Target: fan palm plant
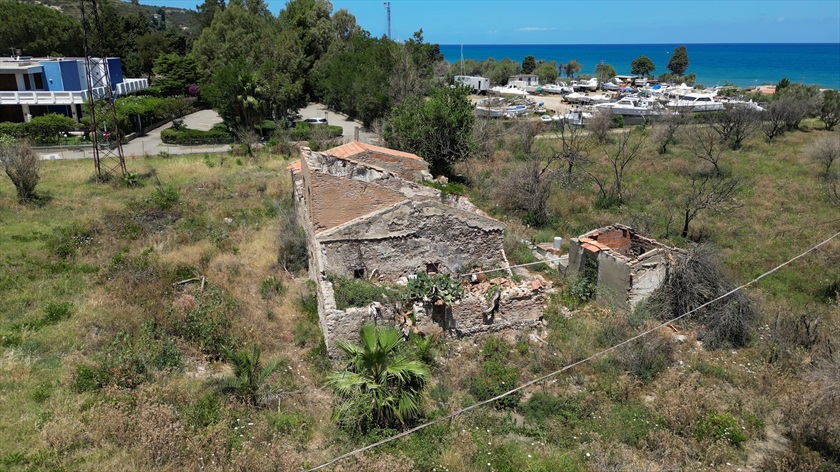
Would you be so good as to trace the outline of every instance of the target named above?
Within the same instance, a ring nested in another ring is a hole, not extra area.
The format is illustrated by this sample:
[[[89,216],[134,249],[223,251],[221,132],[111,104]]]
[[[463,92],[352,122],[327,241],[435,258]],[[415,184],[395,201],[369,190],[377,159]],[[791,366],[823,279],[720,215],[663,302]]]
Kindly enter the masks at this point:
[[[225,348],[225,355],[233,370],[233,375],[222,380],[223,389],[234,394],[255,407],[259,402],[260,393],[266,381],[279,367],[280,359],[274,359],[263,365],[261,361],[261,347],[255,343],[248,348],[238,351]]]
[[[407,422],[420,416],[422,395],[429,373],[425,364],[418,360],[410,358],[409,354],[401,349],[402,335],[396,328],[365,325],[360,331],[360,344],[339,341],[338,346],[348,355],[349,361],[345,370],[333,374],[328,377],[327,385],[333,388],[341,399],[334,412],[334,418],[343,427],[362,433],[373,427],[389,427],[404,426]]]

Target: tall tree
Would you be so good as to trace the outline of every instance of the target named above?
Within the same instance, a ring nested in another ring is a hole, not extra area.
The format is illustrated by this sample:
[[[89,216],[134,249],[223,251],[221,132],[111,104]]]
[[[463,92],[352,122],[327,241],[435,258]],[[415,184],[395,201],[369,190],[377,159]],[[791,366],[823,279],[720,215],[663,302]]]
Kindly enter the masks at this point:
[[[572,60],[565,64],[563,67],[564,72],[567,78],[570,78],[574,76],[579,73],[582,68],[581,64],[576,59],[572,59]]]
[[[367,324],[360,331],[360,344],[340,341],[337,346],[349,356],[346,368],[329,376],[326,384],[335,390],[340,399],[334,410],[334,417],[342,427],[358,434],[363,434],[374,428],[402,426],[421,415],[422,393],[429,375],[428,369],[424,363],[413,358],[404,350],[401,332],[392,327]]]
[[[0,30],[0,50],[4,54],[9,54],[11,49],[20,49],[22,54],[30,56],[79,56],[83,55],[81,26],[78,21],[53,9],[46,6],[8,1],[2,1],[0,5],[0,22],[3,26]]]
[[[522,73],[526,74],[530,74],[533,72],[537,65],[536,61],[534,56],[529,55],[523,59],[521,67]]]
[[[555,61],[551,61],[540,63],[533,71],[533,73],[539,76],[540,82],[544,84],[555,83],[559,77],[558,67]]]
[[[157,59],[153,68],[154,76],[152,81],[152,85],[157,94],[166,96],[177,95],[186,95],[190,86],[198,82],[197,66],[192,56],[181,57],[173,53],[168,54],[161,54]]]
[[[651,72],[655,70],[655,66],[653,62],[649,57],[643,55],[636,59],[631,62],[631,74],[639,74],[643,76],[650,76]]]
[[[689,66],[689,61],[687,49],[683,44],[675,48],[672,53],[669,61],[667,67],[672,73],[678,76],[683,76],[688,68]]]
[[[202,4],[196,6],[196,14],[193,19],[198,26],[198,34],[204,29],[209,27],[212,23],[213,18],[216,13],[225,9],[225,4],[224,0],[205,0]]]
[[[596,67],[595,72],[598,82],[602,84],[610,80],[615,77],[617,73],[615,69],[612,65],[603,63],[599,63]]]
[[[451,88],[443,87],[432,91],[427,100],[418,97],[409,99],[392,111],[384,131],[385,140],[390,147],[417,154],[430,162],[432,174],[447,175],[451,173],[453,164],[467,157],[474,146],[471,134],[472,125],[475,119],[472,103],[468,100],[468,91],[462,87]]]

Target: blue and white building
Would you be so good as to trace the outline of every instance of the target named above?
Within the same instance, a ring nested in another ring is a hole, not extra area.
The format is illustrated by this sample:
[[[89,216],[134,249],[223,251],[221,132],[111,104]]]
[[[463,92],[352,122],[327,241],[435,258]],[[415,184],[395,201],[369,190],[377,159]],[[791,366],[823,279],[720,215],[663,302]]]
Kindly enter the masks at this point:
[[[0,122],[28,122],[34,117],[50,113],[57,113],[72,117],[77,121],[82,117],[82,106],[88,98],[85,64],[86,58],[45,58],[12,57],[0,59]],[[148,79],[143,78],[135,79],[123,77],[120,58],[112,58],[103,59],[92,58],[94,82],[108,72],[112,91],[116,95],[125,95],[148,88]],[[103,86],[93,90],[94,99],[99,99],[108,94]]]

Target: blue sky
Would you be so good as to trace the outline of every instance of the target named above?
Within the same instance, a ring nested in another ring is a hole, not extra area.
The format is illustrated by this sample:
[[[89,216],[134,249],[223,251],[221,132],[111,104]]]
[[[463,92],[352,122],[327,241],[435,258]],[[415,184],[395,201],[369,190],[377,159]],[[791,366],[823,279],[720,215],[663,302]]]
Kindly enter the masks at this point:
[[[391,0],[392,34],[394,39],[406,39],[422,27],[426,41],[442,44],[601,44],[746,43],[796,43],[821,42],[840,43],[840,0],[624,0],[618,1],[550,0]],[[386,32],[386,14],[382,0],[333,0],[334,10],[345,8],[355,15],[359,24],[376,37]],[[194,9],[201,0],[140,0],[145,3]],[[268,0],[270,11],[275,14],[286,5],[286,0]]]
[[[739,0],[735,1],[673,0],[646,1],[632,0],[615,1],[557,0],[530,1],[502,0],[392,0],[391,5],[392,36],[396,39],[408,39],[414,31],[422,28],[427,41],[442,44],[547,44],[684,43],[781,42],[840,42],[840,0],[794,1]],[[346,8],[355,15],[359,24],[376,36],[385,33],[386,15],[382,1],[356,0],[333,0],[334,9]],[[271,3],[271,11],[279,10],[285,2]]]

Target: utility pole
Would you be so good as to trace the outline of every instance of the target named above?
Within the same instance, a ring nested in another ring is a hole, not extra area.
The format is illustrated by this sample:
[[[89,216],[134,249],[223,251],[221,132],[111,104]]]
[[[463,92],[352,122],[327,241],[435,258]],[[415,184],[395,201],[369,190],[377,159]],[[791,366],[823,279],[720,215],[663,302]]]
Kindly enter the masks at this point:
[[[391,6],[390,2],[384,2],[384,5],[386,9],[387,25],[387,36],[390,40],[391,38]]]
[[[85,69],[87,85],[87,101],[91,123],[91,136],[93,144],[93,155],[97,178],[101,181],[105,181],[114,176],[125,177],[126,169],[121,140],[121,135],[114,103],[114,95],[110,78],[109,66],[102,39],[104,30],[99,13],[98,0],[81,0],[80,4],[85,56]]]

